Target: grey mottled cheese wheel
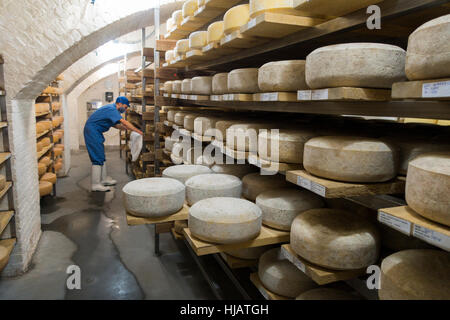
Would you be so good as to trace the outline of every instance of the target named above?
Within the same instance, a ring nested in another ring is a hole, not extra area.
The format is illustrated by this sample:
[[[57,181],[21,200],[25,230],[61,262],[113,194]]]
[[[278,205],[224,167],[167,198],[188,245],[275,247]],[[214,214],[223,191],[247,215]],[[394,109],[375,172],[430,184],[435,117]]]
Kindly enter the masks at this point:
[[[200,115],[196,113],[189,113],[184,117],[183,126],[185,129],[191,131],[191,132],[194,131],[194,123],[195,119]]]
[[[176,113],[181,111],[174,109],[173,110],[169,110],[167,113],[167,120],[173,122],[174,122],[174,118]]]
[[[284,60],[286,61],[269,62],[260,67],[258,71],[258,84],[260,91],[264,92],[281,91],[291,91],[304,90],[308,89],[305,76],[305,70],[306,60]]]
[[[308,140],[317,135],[311,131],[301,130],[288,130],[280,129],[278,133],[270,131],[262,131],[258,136],[258,154],[260,158],[276,162],[289,163],[296,163],[301,164],[303,161],[304,145]],[[272,147],[275,148],[272,153]],[[278,148],[276,149],[277,144]]]
[[[217,163],[211,168],[215,173],[219,173],[232,175],[237,177],[241,179],[246,175],[250,173],[252,173],[258,170],[255,166],[248,164],[217,164]]]
[[[396,176],[398,168],[398,152],[394,146],[386,142],[379,140],[370,138],[347,136],[325,136],[310,139],[305,145],[303,164],[307,171],[317,176],[340,181],[353,182],[382,182],[390,180]]]
[[[229,197],[240,198],[242,191],[242,183],[240,179],[231,175],[211,173],[213,174],[205,174],[197,175],[188,179],[185,183],[186,187],[186,199],[189,205],[191,206],[197,202],[204,199],[218,197]]]
[[[450,77],[450,13],[427,22],[414,31],[409,37],[406,59],[406,74],[409,80],[437,79]]]
[[[269,123],[241,123],[239,124],[235,124],[229,127],[226,131],[226,145],[234,150],[241,151],[249,151],[256,152],[258,148],[258,136],[262,131],[278,127],[280,125]]]
[[[342,210],[321,208],[323,209],[312,209],[304,212],[296,217],[292,223],[290,237],[290,244],[293,250],[299,255],[305,259],[313,263],[326,268],[338,270],[350,270],[363,268],[373,264],[377,261],[379,248],[379,236],[376,227],[367,220],[355,214]]]
[[[191,79],[186,79],[182,80],[181,88],[181,92],[184,94],[191,94],[192,92]]]
[[[212,77],[208,76],[198,76],[200,77],[196,77],[192,78],[191,86],[192,88],[192,93],[198,95],[211,95],[212,91]]]
[[[228,73],[227,85],[229,93],[255,93],[259,92],[258,79],[258,68],[245,68],[243,69],[235,69]]]
[[[409,207],[422,216],[426,218],[450,227],[450,153],[431,153],[422,155],[409,163],[408,172],[406,182],[406,201]]]
[[[244,242],[255,238],[259,235],[261,228],[261,211],[255,204],[243,199],[227,197],[217,197],[202,200],[196,203],[190,208],[189,213],[188,225],[191,232],[194,236],[202,240],[215,243],[227,244]]]
[[[226,253],[231,256],[241,259],[248,260],[254,260],[259,259],[262,254],[271,248],[271,246],[263,246],[261,247],[246,248],[227,251],[224,253]]]
[[[176,112],[174,117],[174,121],[176,125],[183,126],[184,124],[184,117],[190,113],[179,111],[181,112]]]
[[[381,268],[381,287],[378,293],[381,300],[450,300],[450,253],[437,250],[419,249],[421,250],[406,250],[395,253],[387,257],[382,261]]]
[[[215,129],[216,122],[220,120],[220,118],[212,117],[200,116],[196,118],[195,117],[194,126],[194,132],[200,135],[205,136],[211,136],[215,135],[216,130]]]
[[[185,186],[178,180],[167,178],[146,178],[130,182],[124,186],[123,190],[125,207],[128,212],[134,215],[144,217],[157,217],[166,216],[178,212],[183,206],[185,198]]]
[[[392,45],[373,43],[350,43],[327,46],[317,49],[308,55],[306,59],[306,82],[311,89],[338,87],[391,88],[393,83],[405,80],[405,63],[406,53],[402,48]]]
[[[215,127],[217,130],[216,134],[215,139],[221,141],[225,141],[226,139],[226,130],[233,125],[236,124],[240,123],[240,121],[234,120],[220,120],[216,122]]]
[[[190,144],[183,142],[175,142],[173,145],[171,152],[172,152],[171,156],[175,156],[176,158],[180,158],[182,159],[186,154],[186,153],[190,146]]]
[[[162,173],[164,177],[176,179],[184,184],[188,179],[197,175],[203,174],[212,173],[212,170],[205,166],[199,165],[175,165],[177,166],[172,166],[165,169]]]
[[[228,73],[219,73],[215,75],[214,75],[212,79],[212,93],[217,95],[224,94],[228,93]]]
[[[172,82],[172,92],[176,94],[181,94],[182,92],[182,81],[180,80],[176,80]]]
[[[4,175],[0,175],[0,190],[3,190],[5,188],[6,184],[6,177]]]
[[[167,151],[171,152],[173,147],[175,143],[179,142],[179,140],[180,139],[169,136],[166,136],[168,137],[165,137],[165,146],[164,146]]]
[[[257,196],[263,192],[273,189],[283,188],[289,186],[285,179],[285,177],[280,175],[261,175],[257,172],[255,173],[251,173],[243,177],[242,181],[243,185],[242,195],[248,200],[255,201]]]
[[[275,248],[266,252],[260,257],[258,267],[258,275],[265,288],[276,294],[290,298],[294,298],[301,294],[301,293],[317,287],[316,283],[290,262],[282,257],[279,248]]]
[[[296,300],[360,300],[362,299],[355,294],[342,290],[331,288],[317,288],[304,292],[297,297]]]
[[[309,191],[302,189],[284,188],[266,191],[259,194],[256,199],[256,204],[261,208],[263,215],[263,224],[281,230],[290,231],[292,222],[298,214],[310,209],[319,208],[323,207],[324,205],[322,198]]]
[[[171,94],[173,89],[172,81],[166,81],[164,84],[164,91],[169,94]]]

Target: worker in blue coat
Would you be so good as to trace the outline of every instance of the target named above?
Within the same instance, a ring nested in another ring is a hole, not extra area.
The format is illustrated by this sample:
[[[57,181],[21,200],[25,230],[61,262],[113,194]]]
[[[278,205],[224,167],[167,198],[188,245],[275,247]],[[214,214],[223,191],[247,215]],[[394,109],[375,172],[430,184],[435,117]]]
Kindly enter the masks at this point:
[[[84,134],[85,142],[92,165],[91,178],[91,191],[99,191],[103,192],[110,191],[110,187],[116,184],[117,182],[107,175],[104,145],[105,137],[104,139],[103,133],[107,131],[112,127],[122,130],[131,130],[143,135],[142,131],[133,126],[130,122],[122,118],[121,114],[125,112],[129,106],[129,100],[123,96],[119,96],[116,100],[116,104],[109,104],[102,107],[95,111],[88,119],[84,128]]]

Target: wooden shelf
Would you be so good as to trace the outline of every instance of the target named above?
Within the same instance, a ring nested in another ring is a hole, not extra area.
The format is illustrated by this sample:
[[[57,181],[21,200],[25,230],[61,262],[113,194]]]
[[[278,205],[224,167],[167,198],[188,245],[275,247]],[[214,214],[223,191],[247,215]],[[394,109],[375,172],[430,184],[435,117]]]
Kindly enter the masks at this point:
[[[290,238],[290,233],[285,231],[281,231],[262,226],[261,231],[258,237],[252,240],[246,241],[241,243],[231,244],[215,244],[206,242],[198,239],[193,236],[188,228],[183,229],[185,237],[191,246],[195,253],[199,256],[227,251],[247,248],[258,247],[274,244],[288,242]]]
[[[293,300],[293,299],[286,297],[278,295],[272,292],[265,288],[261,282],[257,273],[253,273],[251,274],[250,275],[250,279],[251,281],[266,300]]]
[[[269,41],[269,39],[259,38],[253,37],[246,35],[241,34],[240,30],[237,30],[225,36],[220,40],[220,46],[225,48],[240,49],[248,49],[259,45]]]
[[[450,78],[445,79],[417,81],[413,81],[394,83],[392,89],[392,99],[405,99],[428,100],[450,100]]]
[[[44,148],[39,152],[37,152],[37,160],[38,160],[49,151],[53,148],[54,144],[52,142],[50,145]]]
[[[180,240],[184,239],[184,236],[183,235],[178,233],[179,232],[176,232],[174,228],[171,228],[171,232],[173,237],[174,237],[175,240]]]
[[[279,163],[266,160],[265,160],[261,158],[257,155],[253,153],[249,153],[248,156],[248,162],[251,164],[268,171],[284,172],[294,170],[303,169],[303,166],[301,164]]]
[[[226,253],[220,251],[220,255],[224,261],[230,268],[231,269],[239,269],[244,268],[255,267],[259,264],[257,259],[248,260],[250,259],[242,259],[234,257]]]
[[[298,256],[292,249],[289,244],[285,244],[281,246],[281,254],[288,260],[309,277],[318,284],[323,285],[340,281],[344,281],[356,278],[360,276],[365,274],[365,269],[353,270],[332,270],[317,266]]]
[[[0,199],[2,199],[6,194],[12,186],[12,182],[11,181],[7,181],[5,187],[0,192]]]
[[[36,113],[36,117],[40,117],[45,116],[51,114],[51,113],[49,110],[48,112],[38,113]]]
[[[36,135],[36,139],[38,139],[44,136],[52,130],[47,130],[41,133]]]
[[[249,152],[245,151],[237,151],[230,148],[226,146],[223,146],[221,149],[222,153],[228,156],[237,160],[247,160],[249,155]]]
[[[335,88],[329,88],[314,90],[299,90],[297,93],[297,100],[302,101],[387,101],[391,100],[391,90],[387,89],[373,89],[367,88],[345,87],[339,87]]]
[[[341,182],[320,178],[310,174],[305,170],[295,170],[286,172],[286,180],[313,192],[325,198],[338,198],[358,196],[382,194],[400,194],[404,193],[405,187],[405,181],[395,179],[389,182],[365,184]]]
[[[419,215],[407,206],[399,206],[396,207],[380,209],[378,212],[378,221],[389,226],[390,227],[409,236],[413,236],[433,245],[450,252],[450,227],[429,220]]]
[[[8,127],[8,123],[6,122],[0,122],[0,129],[7,128]]]
[[[253,101],[285,101],[283,102],[289,101],[293,101],[291,102],[297,101],[297,93],[295,92],[270,92],[266,93],[259,93],[253,94]]]
[[[10,221],[14,214],[14,211],[1,211],[0,214],[0,235],[1,235]]]
[[[132,215],[132,213],[128,212],[126,212],[127,224],[131,226],[149,224],[156,224],[160,223],[171,222],[181,220],[187,220],[189,215],[189,207],[185,204],[181,210],[176,213],[173,214],[168,216],[156,218],[148,218],[140,217]]]
[[[5,268],[9,260],[9,258],[16,242],[16,238],[11,238],[13,239],[0,240],[0,272]]]
[[[0,165],[2,164],[9,159],[10,159],[11,155],[11,153],[9,152],[1,152],[0,155]]]

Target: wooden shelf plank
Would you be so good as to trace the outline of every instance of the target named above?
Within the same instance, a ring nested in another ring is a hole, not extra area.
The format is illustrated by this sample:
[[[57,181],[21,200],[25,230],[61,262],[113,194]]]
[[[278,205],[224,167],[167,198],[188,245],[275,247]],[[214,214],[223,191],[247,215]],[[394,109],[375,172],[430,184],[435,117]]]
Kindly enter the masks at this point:
[[[224,261],[230,268],[231,269],[238,269],[245,268],[254,267],[258,265],[258,260],[256,259],[248,260],[250,259],[242,259],[234,257],[226,253],[220,251],[220,255]]]
[[[45,116],[51,113],[50,112],[49,110],[48,112],[38,113],[36,113],[36,117],[40,117]]]
[[[8,123],[6,122],[0,122],[0,129],[8,127]]]
[[[450,77],[445,79],[402,82],[394,83],[392,87],[392,99],[406,99],[429,100],[450,100]]]
[[[378,221],[391,227],[404,234],[418,238],[424,241],[447,251],[450,251],[450,227],[434,222],[423,217],[407,206],[399,206],[396,207],[380,209],[378,212]]]
[[[251,281],[266,300],[293,300],[290,298],[278,295],[272,292],[265,288],[261,282],[257,273],[253,273],[251,274],[250,275],[250,279]]]
[[[237,30],[225,36],[220,40],[220,45],[225,48],[244,49],[248,49],[264,43],[269,41],[269,39],[250,37],[251,36],[242,35],[239,30]]]
[[[175,240],[180,240],[184,239],[184,236],[183,235],[178,233],[179,232],[176,232],[174,228],[171,228],[171,232]]]
[[[389,182],[365,184],[341,182],[337,181],[329,180],[317,177],[310,174],[305,170],[295,170],[293,171],[287,171],[286,176],[287,180],[292,183],[311,191],[325,198],[338,198],[358,196],[382,194],[399,194],[404,193],[405,187],[405,181],[395,179]]]
[[[339,87],[337,88],[329,88],[314,90],[299,90],[297,93],[297,100],[302,101],[387,101],[391,100],[391,90],[385,89],[358,88],[352,87]]]
[[[50,145],[44,148],[39,152],[37,152],[37,160],[38,160],[49,151],[53,148],[54,144],[52,142]]]
[[[297,101],[297,93],[295,92],[269,92],[267,93],[259,93],[253,94],[253,101],[293,101],[291,102]]]
[[[10,239],[0,240],[0,272],[5,268],[9,260],[9,258],[16,242],[16,238],[14,238]]]
[[[231,244],[215,244],[206,242],[198,239],[193,236],[188,228],[183,229],[185,237],[188,241],[195,253],[199,256],[216,253],[239,249],[257,247],[281,243],[288,242],[290,238],[290,233],[285,231],[281,231],[269,228],[263,225],[260,233],[257,238],[247,241],[241,243]]]
[[[10,221],[14,214],[14,211],[1,211],[0,214],[0,235],[1,235]]]
[[[207,143],[212,142],[213,138],[214,137],[206,136],[202,136],[196,133],[192,133],[192,137],[193,139],[198,141]]]
[[[228,94],[224,94],[222,100],[228,102],[248,102],[253,101],[253,94],[235,93],[232,93]]]
[[[0,165],[2,164],[9,159],[10,159],[11,155],[11,153],[9,152],[1,152],[0,155]]]
[[[47,130],[41,133],[36,135],[36,139],[38,139],[42,137],[51,131],[52,130]]]
[[[190,207],[185,204],[182,209],[181,208],[178,212],[168,216],[156,218],[148,218],[140,217],[132,215],[132,213],[128,212],[126,212],[127,224],[131,226],[147,224],[156,224],[160,223],[171,222],[180,220],[184,220],[188,219],[189,212],[189,208]]]
[[[248,156],[248,161],[249,163],[258,167],[265,170],[270,171],[280,172],[284,173],[288,171],[303,169],[303,165],[299,164],[281,163],[274,162],[263,159],[254,153],[249,153]]]
[[[12,186],[12,182],[11,181],[7,181],[5,187],[0,192],[0,199],[2,199],[6,194]]]

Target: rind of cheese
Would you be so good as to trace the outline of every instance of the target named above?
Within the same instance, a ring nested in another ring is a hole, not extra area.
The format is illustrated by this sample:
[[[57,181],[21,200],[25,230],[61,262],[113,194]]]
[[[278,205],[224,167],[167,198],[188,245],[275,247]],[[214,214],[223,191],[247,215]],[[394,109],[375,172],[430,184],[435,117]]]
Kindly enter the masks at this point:
[[[219,74],[214,75],[212,79],[212,93],[220,95],[220,94],[224,94],[228,93],[228,73],[217,73]]]
[[[162,173],[164,177],[175,179],[183,183],[184,184],[188,179],[197,175],[204,174],[212,173],[213,171],[207,167],[202,165],[176,165],[166,168]]]
[[[235,69],[228,73],[227,85],[229,93],[255,93],[259,92],[258,79],[258,68],[244,68],[242,69]]]
[[[254,260],[259,259],[262,254],[267,251],[272,247],[270,246],[264,246],[260,247],[256,247],[239,249],[227,251],[224,252],[229,255],[240,259],[249,260]]]
[[[232,149],[239,151],[243,151],[256,152],[258,148],[258,136],[260,132],[278,127],[278,124],[268,123],[258,123],[245,123],[235,124],[229,127],[226,131],[226,145]]]
[[[277,13],[284,14],[297,14],[296,10],[293,7],[293,0],[249,0],[250,10],[250,18],[254,18],[260,14],[267,12]]]
[[[220,118],[213,117],[199,116],[194,120],[194,132],[200,135],[204,136],[208,136],[212,133],[214,133],[213,130],[215,131],[215,128],[216,122],[220,120]]]
[[[46,137],[40,140],[41,144],[42,142],[43,147],[45,147],[49,146],[51,142],[50,138]]]
[[[36,151],[38,152],[42,151],[43,147],[43,146],[42,142],[37,142],[36,145]]]
[[[195,120],[199,115],[200,114],[193,113],[189,113],[184,117],[183,126],[185,129],[191,131],[191,132],[194,131],[194,124]]]
[[[176,26],[180,26],[182,21],[183,21],[183,17],[182,10],[177,10],[172,13],[172,17],[173,21]]]
[[[172,82],[172,92],[176,94],[180,94],[183,92],[181,91],[182,81],[180,80],[176,80]]]
[[[192,93],[198,95],[211,95],[212,91],[212,77],[208,76],[200,76],[192,78]]]
[[[191,94],[192,92],[192,84],[191,79],[183,79],[181,85],[181,92],[184,94]]]
[[[304,90],[308,89],[305,76],[305,70],[306,60],[284,60],[286,61],[270,62],[265,64],[258,69],[258,85],[261,92],[291,91]]]
[[[175,51],[178,55],[182,55],[189,51],[189,39],[181,39],[176,42]]]
[[[220,137],[218,132],[217,135],[215,138],[217,140],[221,141],[225,141],[226,139],[226,130],[233,125],[236,124],[240,123],[240,121],[234,120],[221,120],[216,122],[215,128],[220,132]]]
[[[224,35],[224,22],[222,21],[219,21],[212,23],[208,26],[207,33],[207,42],[208,44],[214,42],[220,41],[221,39]]]
[[[175,57],[175,53],[174,50],[169,50],[165,52],[165,58],[166,62],[170,62],[169,63],[173,61]]]
[[[205,46],[207,45],[207,31],[198,31],[191,33],[189,36],[189,48],[192,49],[200,49],[200,50]]]
[[[249,12],[249,4],[242,4],[231,8],[225,13],[224,18],[224,33],[229,34],[234,31],[239,30],[241,26],[249,22],[250,17]]]
[[[225,197],[240,198],[242,191],[242,183],[239,178],[231,175],[211,173],[213,174],[201,174],[190,178],[185,182],[186,188],[186,200],[189,206],[191,206],[201,200],[209,198],[220,197]]]
[[[173,86],[172,81],[166,81],[164,84],[164,92],[168,93],[169,94],[173,93],[172,92]]]
[[[190,16],[194,16],[195,12],[198,8],[198,5],[197,0],[186,0],[183,5],[182,8],[182,14],[183,18],[186,18]]]
[[[242,180],[243,183],[242,192],[243,197],[251,201],[255,201],[258,195],[266,191],[274,189],[284,188],[289,186],[284,177],[280,175],[261,175],[257,172],[245,175]]]
[[[190,113],[187,112],[180,111],[175,113],[174,120],[175,124],[180,125],[178,126],[183,126],[184,124],[184,117]]]
[[[40,179],[40,181],[47,181],[53,184],[55,184],[57,180],[57,175],[51,172],[46,172]]]
[[[41,197],[48,195],[52,193],[53,187],[52,183],[51,183],[47,181],[40,181],[39,184],[39,193]]]
[[[43,163],[38,163],[38,174],[39,176],[43,175],[46,171],[47,170],[47,166]]]
[[[176,27],[176,23],[175,25],[174,20],[171,16],[166,22],[166,30],[167,34],[169,32]]]

